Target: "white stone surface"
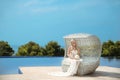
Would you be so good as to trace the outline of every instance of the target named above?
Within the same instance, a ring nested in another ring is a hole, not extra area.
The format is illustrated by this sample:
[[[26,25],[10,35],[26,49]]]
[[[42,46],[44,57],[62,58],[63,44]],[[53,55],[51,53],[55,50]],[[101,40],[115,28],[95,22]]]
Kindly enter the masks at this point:
[[[76,76],[66,77],[62,77],[52,76],[48,75],[48,72],[59,72],[61,71],[61,67],[55,66],[54,67],[52,66],[50,67],[44,66],[42,67],[20,67],[20,70],[24,73],[22,74],[16,74],[4,75],[0,75],[0,80],[120,80],[120,68],[115,68],[111,67],[103,66],[98,67],[96,71],[94,73],[83,76]]]
[[[101,48],[101,43],[98,37],[94,35],[85,33],[75,33],[77,34],[72,34],[65,36],[64,36],[66,48],[65,49],[65,53],[64,57],[65,56],[63,61],[62,62],[62,68],[64,72],[68,70],[66,69],[68,69],[70,64],[67,63],[70,63],[68,59],[66,59],[67,57],[67,51],[68,47],[72,44],[69,42],[73,39],[76,40],[77,44],[77,46],[80,50],[80,58],[84,61],[80,62],[80,64],[78,68],[78,75],[83,75],[94,72],[97,67],[99,66],[99,62],[101,54],[102,46]]]

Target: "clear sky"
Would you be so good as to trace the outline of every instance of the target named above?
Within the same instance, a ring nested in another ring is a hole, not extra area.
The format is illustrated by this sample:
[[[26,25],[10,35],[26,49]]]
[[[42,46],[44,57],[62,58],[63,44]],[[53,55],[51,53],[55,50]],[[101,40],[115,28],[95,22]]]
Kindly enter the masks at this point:
[[[93,34],[99,37],[101,41],[114,40],[112,41],[120,40],[120,0],[0,0],[0,40],[8,41],[10,45],[21,45],[26,43],[30,41],[34,41],[39,44],[43,46],[52,40],[57,41],[60,45],[64,45],[63,35],[64,36],[69,34],[78,33],[86,33]]]

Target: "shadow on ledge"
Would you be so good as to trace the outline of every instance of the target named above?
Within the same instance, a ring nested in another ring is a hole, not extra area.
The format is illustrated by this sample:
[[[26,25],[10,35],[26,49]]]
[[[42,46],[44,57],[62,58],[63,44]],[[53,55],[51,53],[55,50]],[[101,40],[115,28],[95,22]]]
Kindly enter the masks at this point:
[[[120,79],[120,73],[111,72],[101,71],[95,71],[94,73],[86,75],[86,76],[91,77],[100,77],[98,76],[109,77],[116,78]]]

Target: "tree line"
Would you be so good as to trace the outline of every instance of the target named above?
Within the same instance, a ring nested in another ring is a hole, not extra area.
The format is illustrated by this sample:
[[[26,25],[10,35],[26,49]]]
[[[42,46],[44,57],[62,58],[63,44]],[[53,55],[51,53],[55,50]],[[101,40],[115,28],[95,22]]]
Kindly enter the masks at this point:
[[[102,46],[102,55],[101,56],[115,57],[120,57],[120,41],[112,42],[114,41],[109,40],[108,41],[103,43]]]
[[[64,48],[63,48],[55,41],[51,41],[47,43],[48,44],[44,46],[46,47],[43,47],[36,43],[32,41],[29,42],[23,45],[22,45],[19,47],[17,52],[15,53],[11,46],[10,46],[8,42],[2,41],[0,41],[0,56],[14,56],[12,55],[17,56],[64,56],[64,52],[65,52]],[[104,56],[107,57],[105,56],[112,57],[110,56],[115,57],[120,57],[120,41],[118,41],[114,42],[110,40],[106,41],[108,42],[103,42],[102,45],[102,52],[101,56]]]
[[[43,47],[36,43],[32,41],[29,42],[23,45],[22,45],[19,47],[17,52],[15,54],[14,51],[8,43],[9,42],[1,41],[0,42],[0,56],[14,56],[12,55],[17,56],[64,56],[64,50],[56,41],[52,41],[48,42],[48,44],[44,46],[46,47]]]

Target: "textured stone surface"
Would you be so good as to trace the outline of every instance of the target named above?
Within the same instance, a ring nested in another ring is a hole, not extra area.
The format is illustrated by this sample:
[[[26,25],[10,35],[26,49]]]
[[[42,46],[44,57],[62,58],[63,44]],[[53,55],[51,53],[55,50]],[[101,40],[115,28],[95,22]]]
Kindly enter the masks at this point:
[[[115,68],[111,67],[103,66],[98,67],[96,71],[94,73],[83,76],[76,76],[64,77],[60,77],[48,75],[48,72],[59,72],[61,71],[61,67],[54,66],[53,68],[53,66],[49,67],[44,66],[42,67],[21,67],[20,70],[21,70],[23,74],[18,74],[4,75],[0,75],[0,80],[119,80],[120,78],[120,68]]]
[[[74,34],[68,35],[64,37],[65,41],[65,44],[66,46],[64,60],[62,62],[62,68],[64,72],[67,71],[68,68],[70,64],[69,63],[68,59],[66,59],[67,57],[67,51],[68,47],[72,44],[70,43],[71,39],[72,39],[76,40],[77,44],[77,46],[80,50],[80,58],[84,61],[81,61],[79,66],[78,69],[78,75],[83,75],[94,72],[95,70],[99,65],[100,58],[101,54],[101,45],[100,41],[98,37],[94,35],[83,33],[77,33],[79,34]]]

